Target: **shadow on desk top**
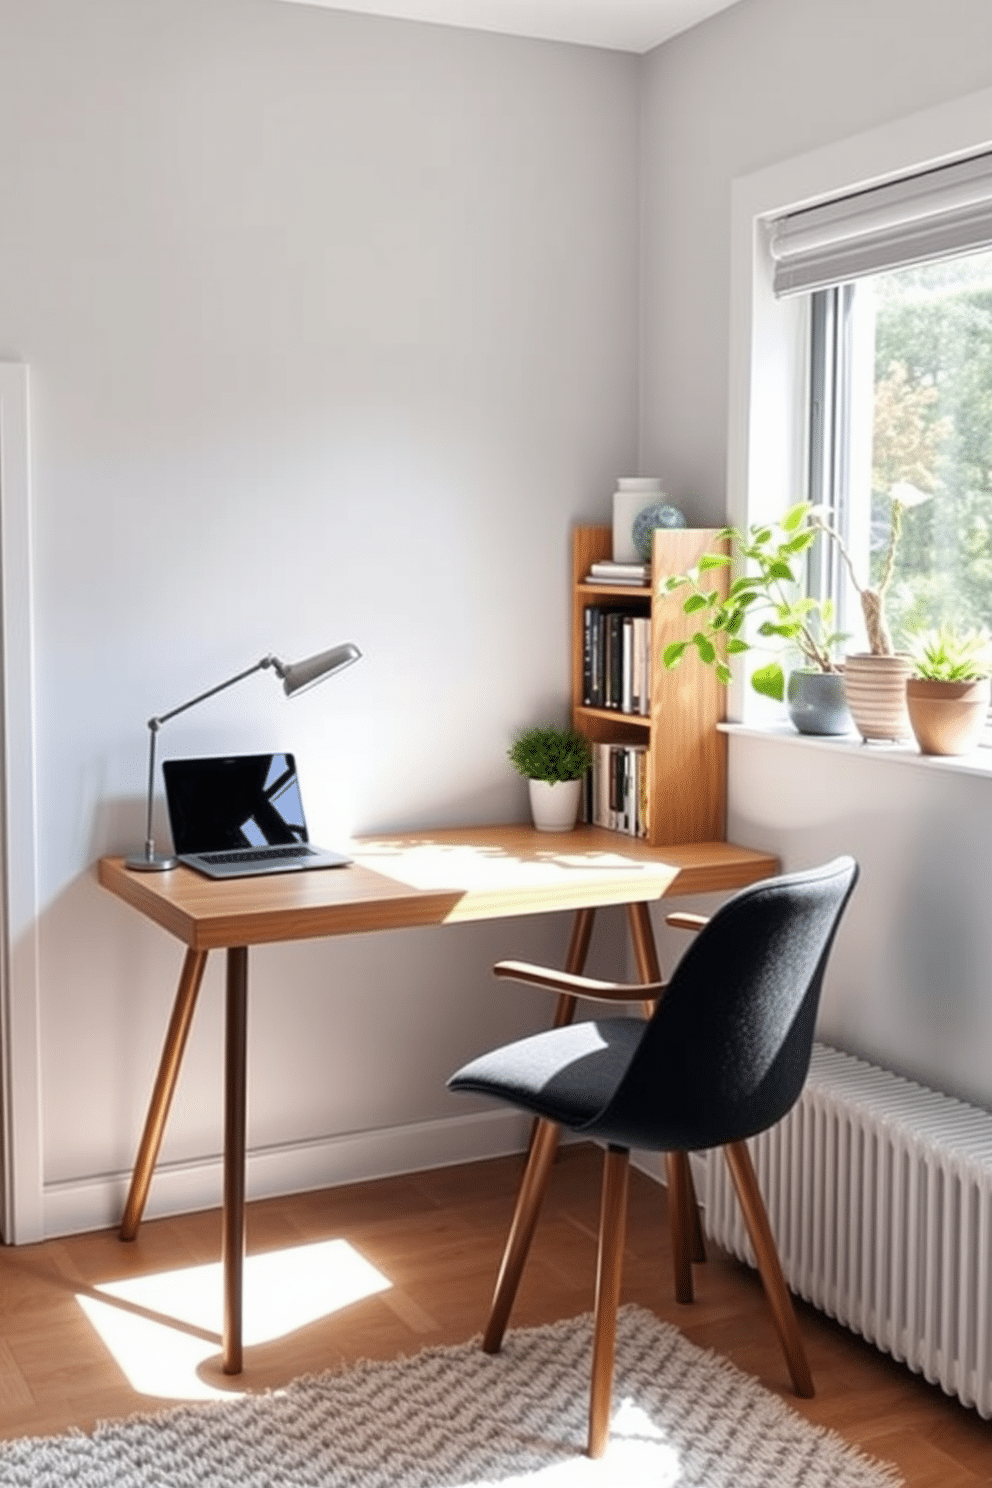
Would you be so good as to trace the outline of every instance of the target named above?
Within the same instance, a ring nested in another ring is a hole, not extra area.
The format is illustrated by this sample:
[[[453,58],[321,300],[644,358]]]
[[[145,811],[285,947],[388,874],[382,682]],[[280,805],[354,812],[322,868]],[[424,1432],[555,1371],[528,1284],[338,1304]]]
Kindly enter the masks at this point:
[[[503,825],[472,828],[451,828],[357,839],[347,846],[355,861],[341,870],[213,882],[183,867],[154,875],[126,870],[122,859],[104,858],[98,866],[99,883],[192,948],[204,950],[395,928],[405,928],[654,900],[666,896],[733,890],[779,871],[775,855],[720,842],[654,847],[606,829],[583,826],[562,834],[539,832],[529,826]]]

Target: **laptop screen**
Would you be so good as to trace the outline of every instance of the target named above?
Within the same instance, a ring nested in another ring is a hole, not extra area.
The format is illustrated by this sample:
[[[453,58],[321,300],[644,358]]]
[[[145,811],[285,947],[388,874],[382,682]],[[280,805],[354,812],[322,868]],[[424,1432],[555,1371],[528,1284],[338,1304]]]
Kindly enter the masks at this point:
[[[293,755],[278,753],[261,755],[167,760],[162,764],[171,830],[176,853],[182,854],[299,843],[306,843],[308,839]]]

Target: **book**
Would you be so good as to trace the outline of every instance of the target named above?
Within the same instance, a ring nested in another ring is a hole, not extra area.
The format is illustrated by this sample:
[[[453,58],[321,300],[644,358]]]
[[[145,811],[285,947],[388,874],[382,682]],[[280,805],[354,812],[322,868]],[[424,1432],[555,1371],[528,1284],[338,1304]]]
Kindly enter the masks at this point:
[[[637,563],[615,562],[611,560],[599,560],[591,564],[590,575],[601,577],[627,577],[638,578],[645,581],[650,577],[650,563]]]
[[[590,574],[583,580],[587,585],[618,586],[633,588],[641,588],[646,587],[647,581],[643,579],[631,576],[608,576]]]
[[[631,714],[635,711],[633,697],[634,653],[635,649],[634,636],[635,617],[630,615],[621,616],[621,670],[620,711]]]

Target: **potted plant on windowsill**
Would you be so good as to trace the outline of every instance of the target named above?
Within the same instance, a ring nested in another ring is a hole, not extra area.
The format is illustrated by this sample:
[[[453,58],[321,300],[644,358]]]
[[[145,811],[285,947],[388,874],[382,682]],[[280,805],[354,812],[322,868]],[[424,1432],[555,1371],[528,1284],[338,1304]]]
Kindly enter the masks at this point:
[[[544,831],[565,831],[574,828],[578,816],[583,779],[591,763],[592,755],[590,742],[574,729],[551,726],[540,726],[526,730],[516,738],[508,751],[508,757],[519,773],[528,778],[531,809],[535,827]]]
[[[913,732],[922,753],[941,756],[965,754],[976,747],[988,713],[992,673],[992,648],[988,634],[974,630],[960,631],[946,625],[916,638],[911,650],[912,675],[906,685],[907,708]]]
[[[794,643],[807,663],[790,686],[794,698],[802,695],[804,672],[838,677],[830,686],[844,697],[836,702],[833,726],[821,727],[811,712],[805,729],[795,704],[790,701],[790,715],[801,732],[847,733],[851,718],[864,739],[892,741],[909,736],[911,728],[904,698],[911,660],[894,649],[884,604],[891,581],[905,510],[930,498],[929,494],[902,480],[891,485],[889,536],[875,585],[861,583],[846,542],[820,509],[803,502],[791,507],[777,524],[752,524],[746,537],[733,527],[718,534],[735,542],[741,559],[753,566],[731,585],[727,601],[721,604],[719,593],[706,588],[706,571],[732,562],[726,554],[707,554],[691,572],[662,579],[659,587],[670,592],[687,583],[692,590],[682,609],[701,618],[701,627],[689,640],[666,647],[665,665],[674,666],[693,645],[702,660],[714,665],[722,681],[730,681],[729,657],[752,646],[742,633],[748,613],[764,608],[770,612],[757,628],[758,637]],[[798,597],[798,579],[793,565],[820,536],[835,544],[861,602],[869,651],[847,655],[842,666],[834,660],[833,650],[843,637],[831,630],[833,615],[830,603]],[[786,694],[783,668],[775,662],[754,672],[751,683],[757,691],[780,700]]]
[[[810,509],[809,524],[835,544],[859,598],[869,647],[867,652],[848,654],[844,662],[845,696],[855,723],[864,740],[894,741],[908,736],[911,729],[905,698],[911,663],[907,654],[895,651],[886,615],[885,600],[894,572],[896,555],[906,510],[929,500],[931,495],[906,480],[897,480],[889,488],[890,516],[888,538],[876,585],[861,583],[849,550],[842,537],[819,509]]]
[[[851,720],[845,703],[842,672],[834,653],[841,636],[833,630],[833,605],[800,594],[798,564],[817,537],[819,529],[811,523],[809,503],[798,503],[776,523],[751,525],[746,536],[734,528],[724,528],[717,537],[732,542],[747,569],[731,584],[725,599],[709,584],[707,575],[732,563],[731,553],[706,553],[690,572],[662,577],[658,587],[667,594],[687,586],[691,592],[682,602],[683,613],[695,619],[697,628],[689,638],[671,643],[664,651],[664,664],[671,669],[693,648],[703,662],[714,667],[722,683],[731,679],[730,659],[762,643],[790,646],[799,652],[804,664],[787,675],[779,661],[771,661],[752,672],[751,684],[758,693],[786,703],[794,726],[803,733],[840,734],[851,731]],[[745,627],[752,618],[758,642],[745,637]]]

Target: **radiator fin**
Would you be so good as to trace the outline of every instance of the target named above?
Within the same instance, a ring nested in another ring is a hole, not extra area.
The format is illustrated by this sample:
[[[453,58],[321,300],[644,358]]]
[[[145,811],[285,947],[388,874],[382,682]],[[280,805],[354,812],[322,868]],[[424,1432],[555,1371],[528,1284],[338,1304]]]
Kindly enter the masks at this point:
[[[806,1087],[798,1103],[780,1124],[748,1142],[789,1286],[798,1294],[988,1418],[992,1418],[992,1115],[821,1044],[816,1044]],[[753,1265],[754,1258],[722,1153],[712,1151],[706,1157],[705,1229],[719,1245]]]

